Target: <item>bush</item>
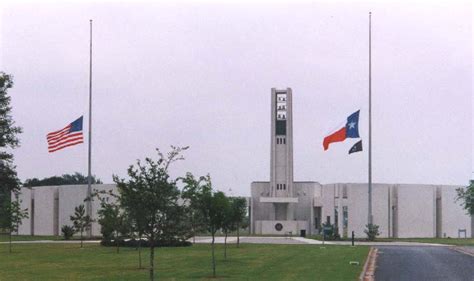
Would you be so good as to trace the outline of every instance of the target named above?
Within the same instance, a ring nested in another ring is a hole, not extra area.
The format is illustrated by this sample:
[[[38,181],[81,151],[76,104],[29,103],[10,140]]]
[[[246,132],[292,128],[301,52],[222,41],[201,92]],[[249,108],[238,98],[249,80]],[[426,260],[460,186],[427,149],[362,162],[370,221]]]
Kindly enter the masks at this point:
[[[366,230],[365,228],[364,233],[366,233],[368,241],[374,241],[379,234],[380,236],[379,227],[380,226],[373,224],[367,224],[366,226]]]
[[[75,231],[75,229],[71,226],[67,225],[63,225],[61,229],[62,234],[65,240],[70,240],[70,238],[74,235]]]
[[[338,233],[338,229],[336,225],[332,225],[328,223],[325,223],[321,226],[323,227],[323,231],[324,239],[327,240],[340,240],[341,237],[340,236]],[[327,230],[324,230],[325,229]]]
[[[191,242],[180,240],[165,241],[157,240],[159,241],[155,241],[154,246],[157,247],[180,247],[191,246],[192,244]],[[138,244],[139,240],[135,239],[128,239],[124,240],[123,239],[119,240],[119,246],[124,247],[134,247],[134,248],[138,247]],[[101,243],[102,246],[117,246],[116,242],[113,240],[102,240]],[[141,239],[140,247],[150,247],[150,245],[149,241],[145,239]]]

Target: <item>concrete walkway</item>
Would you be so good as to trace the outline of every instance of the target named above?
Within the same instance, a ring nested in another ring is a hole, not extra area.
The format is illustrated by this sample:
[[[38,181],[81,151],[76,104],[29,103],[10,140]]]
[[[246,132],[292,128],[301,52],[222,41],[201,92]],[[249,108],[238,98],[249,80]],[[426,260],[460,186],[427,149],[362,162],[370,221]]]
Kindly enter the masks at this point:
[[[322,241],[300,237],[276,237],[254,236],[240,236],[240,243],[268,244],[300,244],[317,245],[321,245],[324,243]],[[355,245],[376,246],[421,246],[448,247],[451,245],[436,244],[413,242],[357,242],[356,240]],[[195,243],[199,244],[203,243],[204,244],[212,242],[212,237],[208,236],[200,236],[195,238]],[[329,245],[351,245],[351,241],[325,241],[324,244]],[[224,237],[219,236],[215,238],[215,243],[220,244],[224,244]],[[233,236],[229,236],[227,239],[227,243],[236,243],[237,237]],[[192,237],[189,241],[193,241]]]

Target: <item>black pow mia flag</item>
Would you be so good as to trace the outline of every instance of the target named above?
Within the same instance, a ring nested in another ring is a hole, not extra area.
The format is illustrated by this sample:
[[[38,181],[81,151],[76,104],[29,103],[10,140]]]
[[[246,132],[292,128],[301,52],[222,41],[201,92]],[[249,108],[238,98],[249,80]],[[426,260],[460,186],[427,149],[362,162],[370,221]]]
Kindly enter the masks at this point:
[[[361,151],[363,150],[362,144],[362,140],[359,141],[352,146],[348,153],[349,154]]]

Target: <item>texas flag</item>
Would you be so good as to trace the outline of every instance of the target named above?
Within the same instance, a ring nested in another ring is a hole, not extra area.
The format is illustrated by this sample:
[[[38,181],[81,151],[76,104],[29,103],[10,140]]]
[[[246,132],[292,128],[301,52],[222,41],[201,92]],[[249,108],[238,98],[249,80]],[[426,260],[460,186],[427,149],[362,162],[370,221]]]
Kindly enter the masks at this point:
[[[329,148],[329,144],[335,142],[341,142],[345,140],[347,138],[359,138],[358,124],[359,122],[359,115],[360,109],[352,114],[348,117],[345,126],[341,128],[335,132],[329,135],[324,138],[323,143],[324,150],[327,150]]]

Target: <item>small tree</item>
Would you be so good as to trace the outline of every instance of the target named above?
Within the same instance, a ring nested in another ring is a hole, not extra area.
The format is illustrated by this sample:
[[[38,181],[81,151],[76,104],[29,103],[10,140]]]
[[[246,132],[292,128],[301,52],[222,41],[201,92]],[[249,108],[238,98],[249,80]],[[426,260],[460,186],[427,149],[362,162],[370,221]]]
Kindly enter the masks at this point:
[[[150,245],[150,280],[154,280],[154,253],[156,244],[161,241],[185,241],[189,236],[189,232],[186,217],[185,207],[178,202],[180,196],[180,192],[176,184],[177,180],[170,178],[168,170],[171,164],[177,161],[184,159],[180,153],[188,148],[172,147],[172,149],[166,156],[157,149],[159,158],[156,162],[150,158],[145,158],[145,165],[138,160],[136,166],[130,166],[127,172],[129,177],[127,181],[114,176],[114,181],[117,185],[119,193],[118,198],[119,202],[136,226],[139,226],[144,235],[147,237]]]
[[[379,227],[379,226],[375,224],[367,224],[365,229],[364,232],[367,236],[367,239],[370,241],[374,241],[379,234],[380,236]]]
[[[474,216],[474,180],[471,180],[469,185],[467,187],[463,188],[457,188],[456,190],[457,194],[456,201],[461,201],[461,205],[466,211],[468,215],[473,216]]]
[[[205,177],[201,177],[197,180],[189,174],[186,178],[186,182],[185,190],[192,190],[191,205],[196,211],[203,225],[206,226],[207,230],[212,236],[211,248],[212,252],[212,264],[213,276],[216,277],[215,246],[215,235],[217,231],[223,227],[226,217],[225,212],[228,208],[229,203],[227,198],[223,192],[213,192],[211,179],[209,175]]]
[[[234,217],[233,210],[231,207],[232,198],[230,198],[226,197],[226,203],[222,205],[222,211],[224,215],[224,218],[222,224],[222,232],[223,230],[225,236],[224,239],[224,259],[228,258],[227,257],[227,240],[228,234],[236,229],[236,222]]]
[[[188,172],[185,177],[180,179],[184,183],[184,187],[182,193],[182,197],[184,206],[186,206],[189,217],[193,240],[193,244],[195,241],[195,237],[197,233],[206,231],[207,227],[206,222],[201,211],[201,206],[202,202],[199,200],[202,192],[202,184],[206,182],[206,177],[201,177],[197,180],[194,175]]]
[[[73,223],[74,229],[80,233],[81,249],[83,246],[83,232],[91,227],[92,221],[92,220],[89,215],[85,215],[85,209],[83,204],[80,205],[76,207],[75,208],[75,212],[73,216],[70,216],[70,219]]]
[[[28,218],[28,209],[21,209],[20,205],[22,201],[16,200],[9,202],[7,206],[3,206],[5,216],[1,218],[0,224],[1,228],[8,230],[9,234],[9,253],[13,252],[12,251],[12,232],[18,232],[19,225],[21,225],[23,219]]]
[[[71,239],[75,232],[75,231],[73,227],[68,225],[63,225],[61,229],[62,234],[65,240],[70,240],[70,237]]]
[[[239,247],[240,243],[240,229],[247,226],[246,222],[247,220],[247,202],[245,198],[240,197],[231,198],[232,222],[233,221],[234,222],[236,231],[237,231],[237,247]]]

